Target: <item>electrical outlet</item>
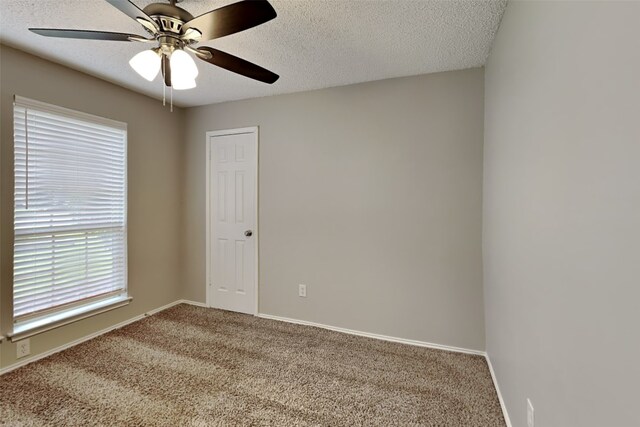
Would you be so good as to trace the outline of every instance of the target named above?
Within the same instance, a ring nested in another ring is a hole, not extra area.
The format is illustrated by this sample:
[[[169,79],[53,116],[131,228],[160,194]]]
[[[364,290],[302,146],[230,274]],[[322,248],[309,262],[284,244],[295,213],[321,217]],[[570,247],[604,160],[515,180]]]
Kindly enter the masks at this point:
[[[304,284],[300,284],[298,285],[299,297],[305,297],[307,296],[307,292],[306,285]]]
[[[534,408],[532,403],[528,397],[527,400],[527,426],[530,427],[534,427]]]
[[[21,358],[29,355],[30,353],[30,340],[29,338],[18,341],[16,347],[16,356],[17,358]]]

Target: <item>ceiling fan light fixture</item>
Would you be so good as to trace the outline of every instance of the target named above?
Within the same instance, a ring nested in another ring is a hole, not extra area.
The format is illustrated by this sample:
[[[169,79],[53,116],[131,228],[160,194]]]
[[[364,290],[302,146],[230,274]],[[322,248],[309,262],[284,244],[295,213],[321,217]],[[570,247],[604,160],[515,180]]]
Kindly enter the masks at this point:
[[[161,63],[161,59],[157,52],[153,50],[145,50],[135,55],[129,62],[130,66],[142,77],[149,81],[153,81],[160,71]]]
[[[190,55],[183,50],[179,49],[172,52],[170,59],[171,71],[172,69],[172,75],[178,76],[182,79],[189,80],[193,80],[197,77],[199,72],[194,60]]]
[[[172,82],[172,88],[176,90],[183,90],[192,89],[196,87],[196,82],[194,78],[190,78],[180,77],[172,75],[171,84]]]

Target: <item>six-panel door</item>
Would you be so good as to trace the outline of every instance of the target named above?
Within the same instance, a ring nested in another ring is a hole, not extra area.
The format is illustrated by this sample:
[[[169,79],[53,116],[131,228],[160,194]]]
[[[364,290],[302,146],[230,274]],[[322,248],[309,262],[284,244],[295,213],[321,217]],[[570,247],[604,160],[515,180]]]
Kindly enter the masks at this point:
[[[255,133],[241,133],[239,134],[213,136],[209,138],[211,159],[210,176],[210,256],[210,305],[217,308],[246,313],[255,313],[256,273],[255,269],[256,245],[254,244],[256,219],[256,137]]]

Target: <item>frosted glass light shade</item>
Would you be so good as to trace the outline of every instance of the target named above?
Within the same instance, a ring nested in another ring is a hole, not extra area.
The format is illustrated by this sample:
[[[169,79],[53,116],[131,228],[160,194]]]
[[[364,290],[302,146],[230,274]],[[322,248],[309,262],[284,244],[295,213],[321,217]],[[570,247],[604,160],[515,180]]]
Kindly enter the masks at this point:
[[[195,88],[196,86],[195,78],[198,74],[198,69],[192,57],[182,50],[176,50],[171,55],[170,61],[171,69],[171,81],[173,89],[178,90],[183,90]]]
[[[192,57],[183,50],[176,50],[171,54],[170,63],[172,74],[172,76],[175,75],[185,79],[195,79],[198,74],[198,69]]]
[[[140,75],[148,81],[153,81],[159,72],[160,71],[161,61],[160,57],[154,50],[145,50],[135,55],[129,62],[130,66]]]
[[[191,89],[196,87],[196,83],[195,79],[183,78],[181,78],[172,74],[172,85],[173,89],[178,90],[182,90]]]

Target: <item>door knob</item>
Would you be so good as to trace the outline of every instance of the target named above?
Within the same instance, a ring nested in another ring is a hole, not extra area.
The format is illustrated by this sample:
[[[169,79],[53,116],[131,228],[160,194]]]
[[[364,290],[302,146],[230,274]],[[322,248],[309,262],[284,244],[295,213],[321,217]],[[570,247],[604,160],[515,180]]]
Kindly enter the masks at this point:
[[[247,237],[251,237],[253,233],[252,230],[246,230],[244,233],[245,236]]]

